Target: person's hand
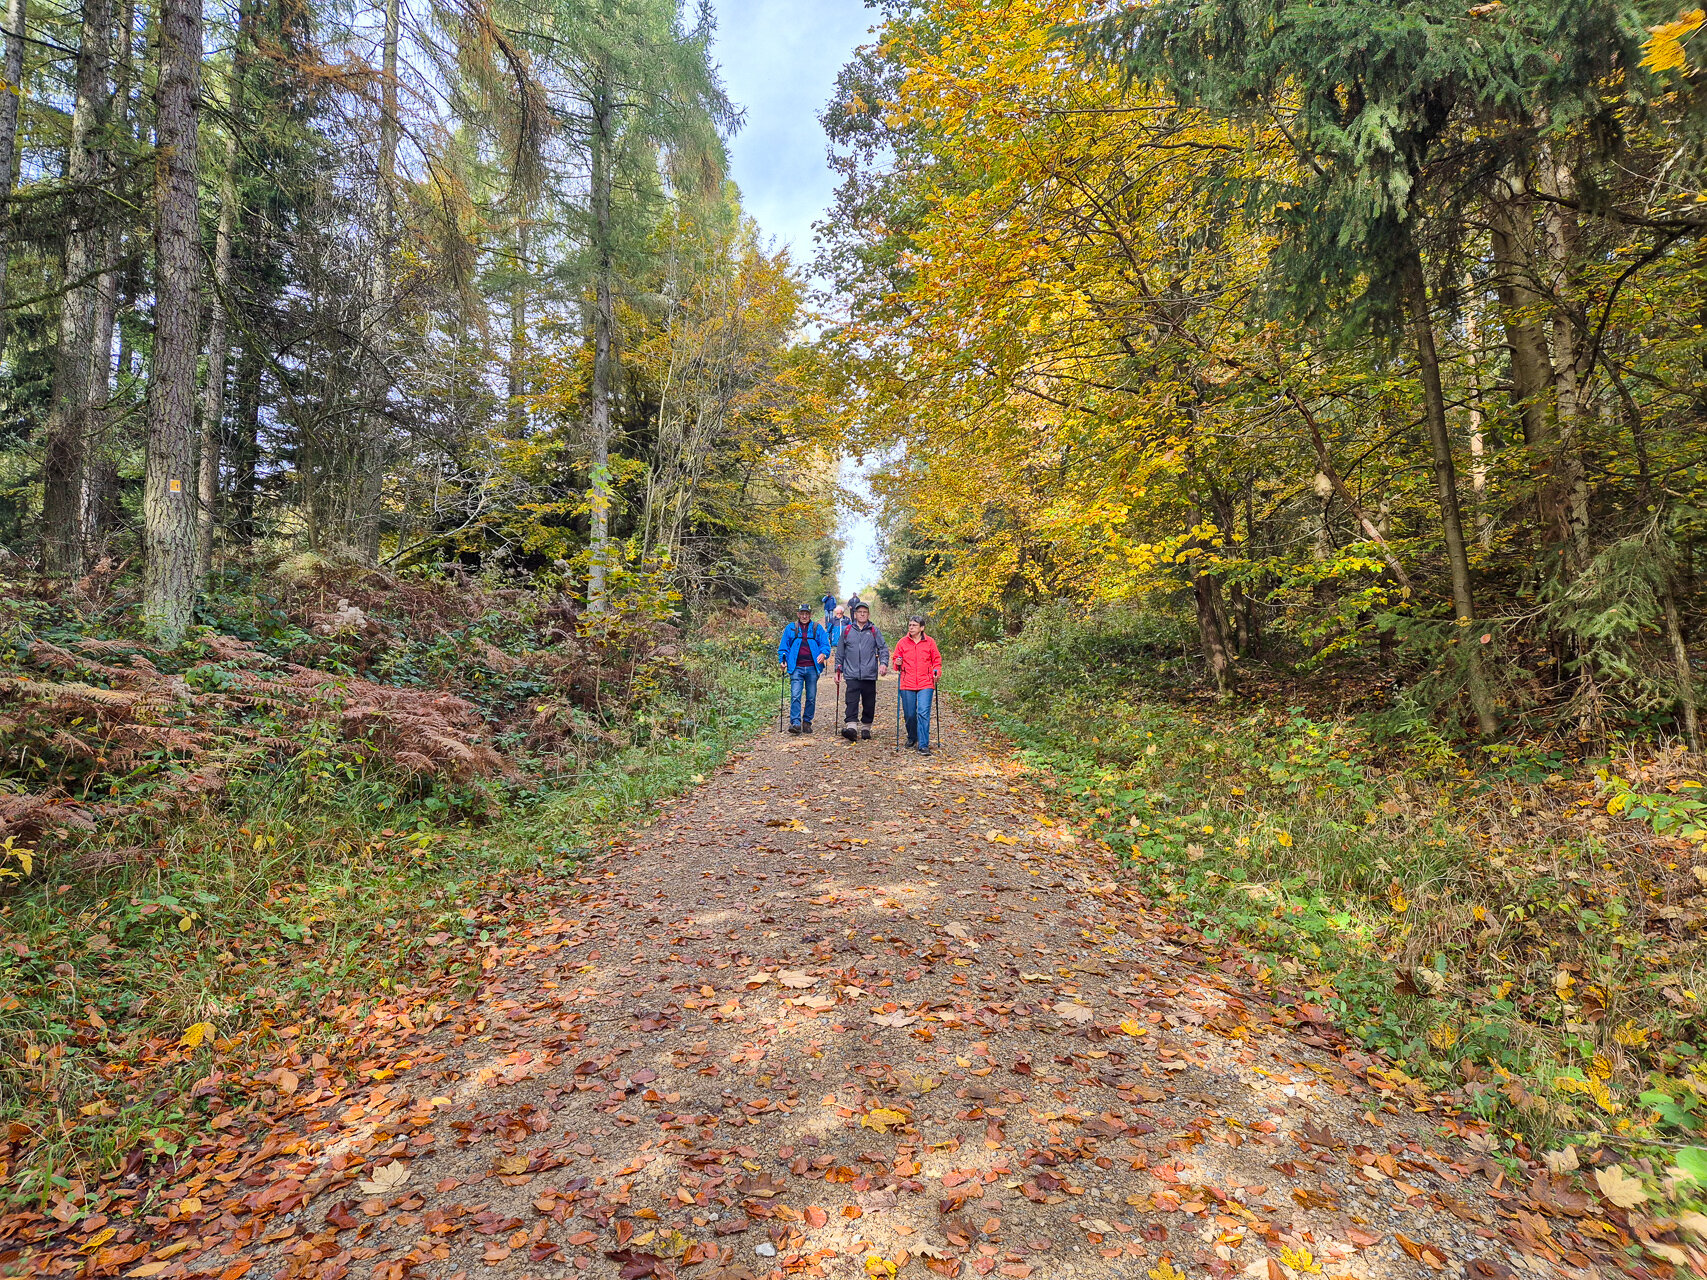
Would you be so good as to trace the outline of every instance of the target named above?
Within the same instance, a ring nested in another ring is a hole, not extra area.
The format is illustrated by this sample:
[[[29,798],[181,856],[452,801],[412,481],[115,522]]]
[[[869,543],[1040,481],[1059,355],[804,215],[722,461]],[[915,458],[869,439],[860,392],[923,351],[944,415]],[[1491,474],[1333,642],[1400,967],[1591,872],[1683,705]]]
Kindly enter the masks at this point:
[[[880,667],[880,676],[888,676],[890,669],[886,663]]]

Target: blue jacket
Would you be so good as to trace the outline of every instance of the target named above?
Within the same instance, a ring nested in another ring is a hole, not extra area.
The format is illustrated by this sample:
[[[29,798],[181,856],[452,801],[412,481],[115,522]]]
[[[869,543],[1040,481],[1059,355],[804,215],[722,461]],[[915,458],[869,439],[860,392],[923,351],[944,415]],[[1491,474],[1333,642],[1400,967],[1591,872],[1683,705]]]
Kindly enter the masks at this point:
[[[791,672],[795,670],[799,644],[802,637],[798,624],[791,622],[784,630],[777,652],[778,662]],[[831,652],[829,638],[822,624],[812,620],[808,625],[805,638],[816,667],[820,659],[827,659]]]
[[[839,647],[841,635],[848,625],[845,619],[833,619],[828,625],[828,642],[832,652]]]

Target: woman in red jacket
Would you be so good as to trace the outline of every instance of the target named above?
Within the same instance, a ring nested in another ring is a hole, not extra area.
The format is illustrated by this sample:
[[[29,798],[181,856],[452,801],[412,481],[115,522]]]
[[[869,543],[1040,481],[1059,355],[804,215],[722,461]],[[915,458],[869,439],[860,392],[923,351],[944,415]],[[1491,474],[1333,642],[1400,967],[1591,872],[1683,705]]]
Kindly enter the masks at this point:
[[[891,661],[899,677],[900,706],[907,733],[907,747],[927,756],[932,754],[929,743],[930,719],[935,687],[941,671],[942,661],[937,645],[924,631],[924,618],[916,615],[908,620],[907,633],[895,646]]]

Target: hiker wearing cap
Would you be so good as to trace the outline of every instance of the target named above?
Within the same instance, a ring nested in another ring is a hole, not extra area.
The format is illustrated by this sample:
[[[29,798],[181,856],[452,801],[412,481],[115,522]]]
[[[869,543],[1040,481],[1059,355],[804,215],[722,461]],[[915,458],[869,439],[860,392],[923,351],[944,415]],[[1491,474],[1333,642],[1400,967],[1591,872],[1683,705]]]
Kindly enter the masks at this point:
[[[849,740],[872,738],[871,726],[874,721],[877,679],[889,671],[889,650],[880,631],[870,620],[870,609],[860,601],[852,610],[852,622],[844,629],[836,653],[836,672],[846,679],[845,723],[842,735]]]
[[[926,634],[923,616],[916,615],[908,619],[906,635],[897,642],[893,655],[893,665],[899,677],[900,708],[906,731],[907,747],[923,755],[930,755],[930,722],[935,689],[942,667],[940,651],[933,639]]]
[[[797,619],[784,629],[777,651],[779,666],[790,681],[790,734],[811,733],[815,715],[818,678],[831,653],[828,635],[823,626],[813,619],[811,606],[802,604],[797,611]]]

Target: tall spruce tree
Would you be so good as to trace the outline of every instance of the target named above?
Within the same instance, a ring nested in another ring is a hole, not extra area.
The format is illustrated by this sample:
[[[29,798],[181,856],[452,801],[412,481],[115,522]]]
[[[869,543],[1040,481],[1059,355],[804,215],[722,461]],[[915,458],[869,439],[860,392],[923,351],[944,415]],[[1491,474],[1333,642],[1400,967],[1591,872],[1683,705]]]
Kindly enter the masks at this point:
[[[1633,63],[1636,8],[1625,0],[1527,0],[1477,9],[1441,0],[1345,0],[1301,5],[1291,0],[1164,0],[1090,23],[1075,32],[1084,49],[1120,64],[1131,80],[1164,85],[1184,102],[1255,122],[1281,118],[1297,153],[1296,178],[1267,188],[1267,210],[1282,232],[1274,257],[1274,296],[1295,316],[1314,320],[1342,307],[1344,329],[1407,334],[1419,381],[1459,639],[1479,728],[1485,736],[1497,731],[1496,711],[1481,668],[1475,605],[1436,338],[1437,300],[1428,280],[1431,255],[1443,271],[1456,265],[1465,218],[1430,218],[1431,207],[1459,204],[1532,156],[1542,130],[1600,110],[1595,84],[1612,69]]]

